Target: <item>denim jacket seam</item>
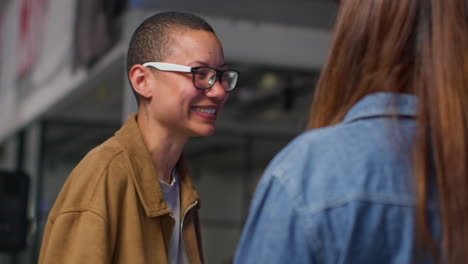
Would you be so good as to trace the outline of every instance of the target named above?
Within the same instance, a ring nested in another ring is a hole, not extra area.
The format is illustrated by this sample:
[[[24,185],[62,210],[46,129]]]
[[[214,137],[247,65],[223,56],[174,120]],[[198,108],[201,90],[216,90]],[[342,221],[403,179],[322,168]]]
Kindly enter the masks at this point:
[[[284,177],[278,177],[273,172],[270,181],[277,181],[282,189],[284,189],[286,193],[291,201],[291,209],[296,213],[298,217],[303,217],[307,215],[302,211],[302,207],[295,201],[299,200],[304,201],[302,195],[291,196],[293,193],[287,187],[288,185],[283,181]],[[304,225],[304,230],[309,239],[304,242],[308,244],[308,246],[317,254],[313,254],[313,256],[320,256],[320,249],[322,248],[322,244],[320,240],[309,235],[313,227],[312,223],[308,221],[304,221],[305,227]],[[314,257],[315,259],[318,257]]]
[[[283,189],[287,192],[288,195],[291,199],[294,204],[294,208],[301,208],[300,204],[304,204],[305,200],[301,194],[293,191],[292,192],[291,188],[288,188],[289,184],[292,180],[292,179],[287,177],[283,177],[285,169],[284,170],[278,171],[279,170],[272,171],[271,175],[273,180],[277,180],[281,185]],[[299,209],[298,212],[300,212]]]
[[[271,172],[271,177],[276,179],[281,184],[295,204],[295,207],[299,209],[298,212],[308,211],[312,211],[312,214],[325,210],[341,206],[354,201],[358,201],[379,204],[385,204],[399,206],[406,206],[410,207],[414,205],[414,199],[408,194],[405,195],[408,197],[401,198],[401,194],[392,193],[388,194],[359,192],[352,193],[345,195],[341,198],[328,200],[322,199],[320,203],[316,203],[312,206],[300,206],[308,203],[302,194],[292,190],[288,186],[295,184],[290,182],[294,180],[290,177],[286,177],[286,172],[288,168],[284,166],[280,166]],[[299,181],[302,179],[296,179]]]
[[[409,207],[413,207],[415,202],[413,198],[387,198],[377,197],[378,195],[350,195],[341,199],[336,199],[322,202],[321,204],[307,207],[302,207],[298,208],[298,212],[302,212],[301,214],[312,216],[320,213],[326,210],[334,209],[345,206],[350,203],[355,202],[361,202],[373,204],[388,205],[394,206]]]

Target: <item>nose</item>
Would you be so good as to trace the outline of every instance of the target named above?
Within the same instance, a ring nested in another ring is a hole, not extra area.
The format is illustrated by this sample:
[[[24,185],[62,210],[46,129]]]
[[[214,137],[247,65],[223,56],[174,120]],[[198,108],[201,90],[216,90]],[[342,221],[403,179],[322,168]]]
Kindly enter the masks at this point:
[[[228,94],[224,89],[219,80],[220,79],[217,79],[212,87],[206,90],[206,95],[211,98],[213,98],[219,100],[224,100],[226,97],[227,99]]]

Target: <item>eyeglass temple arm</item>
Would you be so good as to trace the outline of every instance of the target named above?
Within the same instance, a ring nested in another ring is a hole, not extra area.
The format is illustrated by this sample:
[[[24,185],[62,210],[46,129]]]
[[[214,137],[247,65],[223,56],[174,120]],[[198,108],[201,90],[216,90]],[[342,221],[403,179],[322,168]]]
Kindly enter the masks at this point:
[[[157,62],[147,62],[142,65],[145,67],[152,67],[162,71],[167,71],[186,72],[191,72],[191,67],[173,64],[169,63]]]

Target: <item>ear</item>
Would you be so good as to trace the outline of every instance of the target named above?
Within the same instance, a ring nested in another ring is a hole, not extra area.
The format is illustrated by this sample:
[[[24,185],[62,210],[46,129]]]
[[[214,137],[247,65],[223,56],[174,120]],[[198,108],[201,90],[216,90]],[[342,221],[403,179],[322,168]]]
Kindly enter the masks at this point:
[[[129,72],[129,79],[135,92],[139,94],[141,97],[146,98],[148,99],[152,97],[151,80],[151,74],[150,70],[140,64],[136,64],[131,67],[131,68]]]

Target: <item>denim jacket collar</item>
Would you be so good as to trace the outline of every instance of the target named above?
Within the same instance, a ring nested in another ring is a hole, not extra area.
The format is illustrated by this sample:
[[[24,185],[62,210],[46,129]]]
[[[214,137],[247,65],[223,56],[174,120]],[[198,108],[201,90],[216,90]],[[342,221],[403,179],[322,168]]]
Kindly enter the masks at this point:
[[[362,99],[349,110],[343,121],[345,123],[349,123],[361,119],[382,116],[400,116],[415,117],[417,113],[417,97],[409,94],[400,94],[384,92],[379,92],[377,93],[369,94]]]

